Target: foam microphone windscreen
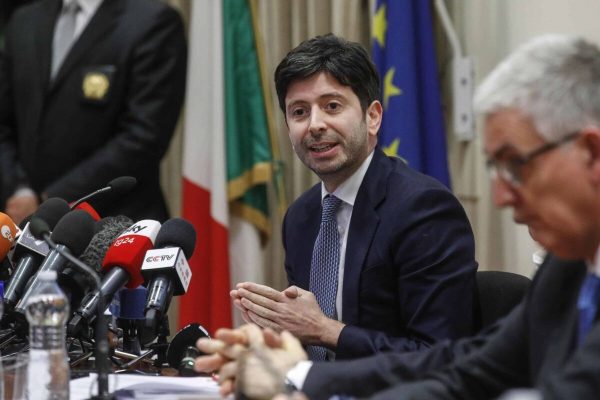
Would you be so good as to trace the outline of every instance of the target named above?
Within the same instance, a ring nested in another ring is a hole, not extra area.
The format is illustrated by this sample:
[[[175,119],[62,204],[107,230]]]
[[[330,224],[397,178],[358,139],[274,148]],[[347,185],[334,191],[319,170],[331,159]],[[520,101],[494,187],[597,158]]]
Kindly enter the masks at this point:
[[[73,255],[78,256],[83,252],[88,245],[94,233],[94,221],[88,213],[82,210],[75,210],[68,213],[59,220],[51,234],[51,238],[55,243],[64,245],[70,250]]]
[[[80,257],[80,260],[93,269],[98,272],[100,272],[102,267],[102,262],[111,243],[126,229],[133,225],[134,221],[125,216],[119,215],[121,216],[109,217],[104,218],[94,224],[96,232],[89,243],[86,249]]]
[[[51,230],[55,227],[59,220],[64,216],[70,211],[70,207],[66,201],[57,197],[53,197],[55,198],[50,198],[43,202],[38,208],[34,214],[36,217],[40,218],[47,223]]]
[[[155,244],[155,248],[174,247],[178,247],[182,249],[187,259],[190,259],[193,254],[196,242],[196,232],[192,224],[185,220],[180,218],[172,218],[164,222],[156,238]]]
[[[119,195],[130,191],[135,186],[137,182],[136,178],[129,176],[121,176],[109,182],[108,185],[114,193]]]
[[[0,260],[4,259],[10,250],[14,243],[18,229],[10,217],[6,214],[0,212]]]
[[[125,216],[116,216],[114,217],[106,217],[98,221],[94,225],[94,229],[95,233],[84,251],[79,257],[82,262],[98,273],[100,273],[102,266],[102,262],[110,245],[117,237],[122,232],[133,224],[132,220]],[[67,285],[72,281],[81,286],[80,288],[74,287],[69,290],[86,293],[96,286],[94,278],[86,273],[80,271],[69,262],[59,278]]]
[[[146,251],[154,247],[154,243],[161,225],[159,222],[152,220],[143,220],[136,223],[123,232],[111,245],[106,253],[102,265],[103,272],[106,272],[117,266],[127,271],[130,277],[126,287],[133,288],[140,286],[143,282],[143,278],[141,274],[141,267]]]

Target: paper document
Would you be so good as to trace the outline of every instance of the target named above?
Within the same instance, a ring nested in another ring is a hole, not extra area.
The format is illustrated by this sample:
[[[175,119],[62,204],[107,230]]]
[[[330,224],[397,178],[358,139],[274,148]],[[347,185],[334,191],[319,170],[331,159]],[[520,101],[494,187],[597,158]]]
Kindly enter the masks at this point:
[[[109,379],[110,392],[116,394],[118,400],[139,399],[175,400],[212,399],[220,399],[217,383],[209,377],[178,377],[152,376],[129,374],[110,374]],[[70,384],[70,400],[76,400],[88,399],[92,395],[97,394],[97,374],[90,374],[90,376],[73,380]]]

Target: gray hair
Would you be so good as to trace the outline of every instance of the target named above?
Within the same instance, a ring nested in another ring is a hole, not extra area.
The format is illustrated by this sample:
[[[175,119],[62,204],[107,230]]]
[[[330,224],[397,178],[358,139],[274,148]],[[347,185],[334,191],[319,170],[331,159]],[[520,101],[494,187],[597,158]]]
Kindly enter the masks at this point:
[[[487,115],[507,109],[516,109],[531,120],[540,135],[548,141],[558,140],[569,134],[590,126],[600,127],[600,50],[596,45],[579,37],[553,34],[538,37],[522,45],[497,66],[483,81],[476,90],[474,102],[477,112]]]

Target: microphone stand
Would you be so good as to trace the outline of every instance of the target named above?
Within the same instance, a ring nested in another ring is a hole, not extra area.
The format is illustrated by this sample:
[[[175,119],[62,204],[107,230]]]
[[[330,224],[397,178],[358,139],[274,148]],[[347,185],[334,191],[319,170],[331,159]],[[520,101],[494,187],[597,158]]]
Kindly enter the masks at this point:
[[[96,347],[95,359],[98,378],[98,394],[90,398],[94,400],[110,400],[117,398],[109,393],[109,385],[108,378],[110,366],[108,357],[109,353],[108,337],[108,327],[104,318],[104,312],[105,306],[104,301],[104,297],[101,291],[101,282],[99,277],[94,270],[69,253],[64,251],[52,241],[48,232],[42,232],[42,236],[49,246],[72,263],[83,271],[93,277],[96,286],[99,292],[99,297],[98,306],[96,312],[96,327],[95,331]]]
[[[72,203],[70,207],[73,211],[77,206],[91,198],[95,197],[99,194],[112,190],[112,187],[108,186],[97,190],[79,199],[73,203]]]

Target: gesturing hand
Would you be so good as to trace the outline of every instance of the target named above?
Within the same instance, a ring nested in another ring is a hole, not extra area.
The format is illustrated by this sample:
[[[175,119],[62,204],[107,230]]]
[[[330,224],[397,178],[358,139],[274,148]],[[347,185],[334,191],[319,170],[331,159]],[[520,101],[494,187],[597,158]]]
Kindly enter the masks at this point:
[[[339,335],[344,326],[341,322],[326,317],[321,310],[314,295],[310,292],[294,286],[288,288],[281,292],[269,287],[250,282],[245,282],[237,285],[237,289],[232,292],[232,297],[238,300],[238,308],[242,309],[246,319],[263,327],[271,328],[278,332],[287,330],[300,339],[304,344],[321,345],[335,349]]]

